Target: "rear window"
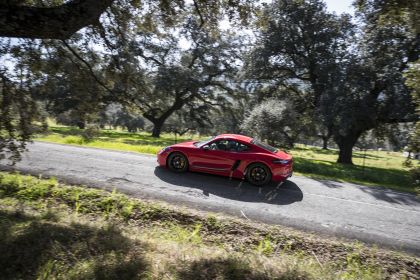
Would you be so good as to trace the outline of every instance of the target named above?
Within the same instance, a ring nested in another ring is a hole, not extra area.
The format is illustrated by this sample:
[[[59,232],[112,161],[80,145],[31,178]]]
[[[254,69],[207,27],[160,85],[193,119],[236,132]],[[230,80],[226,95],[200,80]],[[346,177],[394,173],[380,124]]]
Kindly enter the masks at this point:
[[[275,153],[279,150],[265,143],[263,143],[255,139],[254,139],[250,142],[253,144],[259,147],[269,151],[273,153]]]

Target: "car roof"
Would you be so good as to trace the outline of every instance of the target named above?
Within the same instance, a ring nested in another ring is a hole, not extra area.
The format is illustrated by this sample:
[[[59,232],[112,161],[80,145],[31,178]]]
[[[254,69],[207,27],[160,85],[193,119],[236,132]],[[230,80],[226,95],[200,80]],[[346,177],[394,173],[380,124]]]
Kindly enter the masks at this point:
[[[247,143],[251,142],[253,138],[247,136],[236,134],[222,134],[215,137],[217,139],[223,139],[223,138],[239,140],[243,142],[247,142]]]

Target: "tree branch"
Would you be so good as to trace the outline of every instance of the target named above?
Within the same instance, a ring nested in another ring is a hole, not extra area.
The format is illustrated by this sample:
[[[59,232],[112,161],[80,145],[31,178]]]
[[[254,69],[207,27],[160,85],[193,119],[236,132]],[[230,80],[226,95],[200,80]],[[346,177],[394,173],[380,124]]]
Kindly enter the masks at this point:
[[[77,53],[65,40],[62,40],[63,43],[70,52],[87,67],[88,70],[91,75],[97,83],[110,93],[112,94],[114,93],[104,82],[99,79],[93,70],[90,64]]]
[[[200,23],[199,28],[201,28],[205,23],[205,21],[201,13],[200,8],[196,0],[193,1],[195,9],[197,12],[200,18]]]
[[[0,36],[38,39],[66,39],[82,28],[97,22],[100,16],[115,0],[73,0],[61,5],[52,7],[40,7],[11,4],[7,1],[0,1]]]

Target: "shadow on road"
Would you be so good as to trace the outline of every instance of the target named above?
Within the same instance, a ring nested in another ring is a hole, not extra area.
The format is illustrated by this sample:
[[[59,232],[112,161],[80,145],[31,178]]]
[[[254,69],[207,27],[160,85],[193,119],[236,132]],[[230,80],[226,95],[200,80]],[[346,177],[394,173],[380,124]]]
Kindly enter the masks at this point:
[[[420,199],[415,196],[417,195],[411,194],[401,193],[396,191],[388,190],[384,188],[380,187],[370,187],[360,186],[360,189],[364,192],[369,194],[379,200],[387,201],[387,202],[395,204],[408,205],[418,206],[420,203]]]
[[[207,174],[189,172],[185,173],[175,173],[165,168],[160,167],[156,167],[154,173],[158,178],[167,183],[190,188],[200,189],[203,195],[208,197],[212,195],[229,199],[247,202],[261,202],[273,204],[284,205],[290,204],[301,201],[303,198],[303,194],[300,188],[294,183],[290,181],[287,181],[279,187],[278,183],[272,182],[268,185],[260,188],[237,179],[230,180],[226,177]]]
[[[371,186],[371,187],[354,184],[350,183],[351,185],[355,186],[362,191],[374,197],[375,199],[384,201],[395,204],[408,205],[419,205],[420,201],[416,196],[412,194],[404,193],[380,187]],[[343,188],[347,183],[336,182],[327,180],[313,179],[321,183],[325,186],[329,188]]]

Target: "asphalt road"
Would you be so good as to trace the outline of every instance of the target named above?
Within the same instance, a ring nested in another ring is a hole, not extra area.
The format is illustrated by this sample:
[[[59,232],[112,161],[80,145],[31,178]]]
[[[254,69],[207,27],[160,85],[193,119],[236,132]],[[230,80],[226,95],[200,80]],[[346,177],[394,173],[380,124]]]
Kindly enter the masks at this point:
[[[157,167],[156,156],[37,142],[28,146],[29,152],[25,153],[22,160],[14,168],[27,173],[54,176],[69,183],[80,183],[103,188],[115,187],[120,191],[137,197],[159,199],[186,206],[216,212],[221,212],[273,224],[279,224],[324,234],[355,239],[413,253],[420,256],[420,200],[413,195],[401,193],[379,188],[365,187],[347,183],[339,183],[331,181],[319,181],[295,175],[279,187],[275,183],[261,189],[237,180],[229,181],[228,178],[196,173],[175,174],[166,169]],[[11,168],[3,163],[0,168],[5,169]]]

